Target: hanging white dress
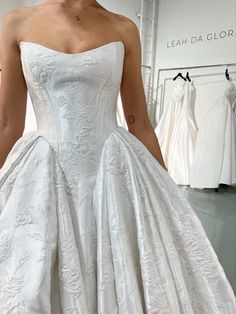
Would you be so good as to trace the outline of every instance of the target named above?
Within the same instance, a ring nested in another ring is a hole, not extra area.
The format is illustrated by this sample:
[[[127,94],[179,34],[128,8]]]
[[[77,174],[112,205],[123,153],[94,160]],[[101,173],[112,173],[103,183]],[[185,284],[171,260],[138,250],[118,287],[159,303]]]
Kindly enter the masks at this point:
[[[166,107],[162,116],[156,127],[155,132],[156,133],[161,150],[163,158],[168,169],[169,155],[169,147],[172,134],[177,118],[180,112],[183,100],[184,92],[184,83],[186,82],[181,79],[176,80],[174,84],[172,95],[169,103],[167,107]]]
[[[193,110],[193,104],[195,92],[195,88],[193,82],[186,81],[184,88],[184,94],[182,106],[179,114],[176,119],[171,138],[169,145],[169,154],[168,171],[170,175],[176,184],[181,185],[189,185],[190,181],[190,171],[193,160],[197,134],[197,127],[195,121]]]
[[[232,185],[236,184],[236,114],[234,109],[236,100],[236,88],[232,81],[227,80],[225,86],[224,95],[219,98],[209,109],[199,127],[194,158],[191,170],[190,181],[190,186],[197,188],[215,188],[222,184]]]

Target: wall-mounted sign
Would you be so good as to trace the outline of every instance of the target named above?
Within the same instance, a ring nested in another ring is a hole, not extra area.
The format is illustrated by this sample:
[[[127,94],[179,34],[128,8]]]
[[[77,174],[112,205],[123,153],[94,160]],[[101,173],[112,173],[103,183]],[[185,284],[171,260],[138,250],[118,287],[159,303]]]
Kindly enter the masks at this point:
[[[180,47],[188,45],[194,45],[205,42],[209,42],[219,40],[228,39],[230,38],[236,40],[236,31],[232,29],[228,29],[230,30],[225,30],[218,32],[212,32],[202,35],[195,35],[188,37],[180,39],[168,41],[167,44],[167,48],[173,48]]]

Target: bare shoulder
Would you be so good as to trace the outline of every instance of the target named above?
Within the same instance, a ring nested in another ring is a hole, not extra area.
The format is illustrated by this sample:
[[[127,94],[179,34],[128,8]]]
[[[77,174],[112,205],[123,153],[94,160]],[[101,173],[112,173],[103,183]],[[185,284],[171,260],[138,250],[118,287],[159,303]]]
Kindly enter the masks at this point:
[[[15,24],[17,28],[23,23],[27,21],[27,19],[34,15],[36,13],[47,7],[47,5],[43,4],[38,4],[40,5],[35,5],[20,7],[12,9],[6,12],[4,16],[3,17],[3,23],[10,23]]]
[[[133,41],[139,41],[139,29],[135,22],[128,17],[120,14],[116,14],[116,21],[120,31],[120,33],[122,37],[127,44]]]
[[[20,11],[22,11],[18,8],[13,9],[8,11],[3,15],[2,28],[10,27],[14,25],[15,23],[19,21],[20,17]]]
[[[4,16],[3,21],[8,22],[19,22],[25,18],[35,10],[35,6],[30,6],[32,7],[21,7],[12,9],[6,12]]]
[[[139,29],[135,22],[128,17],[123,15],[117,14],[116,15],[116,20],[117,26],[119,29],[120,36],[121,36],[126,48],[126,54],[132,51],[136,51],[136,52],[141,49],[141,45],[140,34]]]
[[[119,14],[115,14],[117,18],[117,21],[120,23],[122,23],[122,26],[127,30],[134,31],[132,32],[138,31],[138,28],[134,21],[129,18],[129,17]]]
[[[17,41],[19,32],[23,24],[32,13],[35,8],[33,7],[22,7],[18,8],[15,8],[8,11],[4,14],[2,23],[1,28],[2,37],[3,36],[8,37],[13,39],[14,37],[15,41]]]
[[[139,34],[139,30],[138,27],[133,20],[132,20],[128,17],[124,15],[119,14],[112,12],[114,22],[120,30],[122,35],[126,35],[130,36]],[[128,35],[127,33],[128,31]]]

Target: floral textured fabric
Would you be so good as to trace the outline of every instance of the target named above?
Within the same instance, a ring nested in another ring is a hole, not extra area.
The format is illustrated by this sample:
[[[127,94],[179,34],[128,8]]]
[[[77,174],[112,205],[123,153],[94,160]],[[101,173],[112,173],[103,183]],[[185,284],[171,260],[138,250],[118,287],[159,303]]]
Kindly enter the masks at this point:
[[[0,314],[20,313],[25,314],[170,314],[236,314],[235,296],[223,270],[197,216],[167,173],[138,138],[117,124],[116,107],[123,70],[124,46],[121,41],[109,43],[91,50],[75,54],[63,53],[35,43],[25,42],[20,43],[22,67],[37,119],[37,130],[26,134],[15,143],[0,171]]]

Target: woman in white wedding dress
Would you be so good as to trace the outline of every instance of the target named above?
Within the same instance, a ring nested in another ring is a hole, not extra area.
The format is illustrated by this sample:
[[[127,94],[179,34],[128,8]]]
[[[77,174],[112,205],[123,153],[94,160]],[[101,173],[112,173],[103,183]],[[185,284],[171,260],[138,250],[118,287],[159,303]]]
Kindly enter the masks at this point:
[[[107,11],[95,1],[85,0],[46,1],[41,5],[11,11],[5,16],[2,31],[2,80],[0,96],[0,160],[1,164],[0,177],[0,313],[49,314],[103,314],[184,313],[231,314],[236,313],[235,295],[197,216],[167,173],[156,137],[148,118],[140,70],[141,48],[138,29],[128,18]],[[27,87],[33,104],[37,121],[37,129],[23,136]],[[116,107],[119,90],[121,91],[122,101],[129,131],[117,125]]]

